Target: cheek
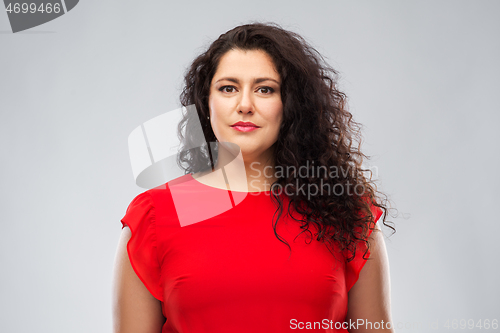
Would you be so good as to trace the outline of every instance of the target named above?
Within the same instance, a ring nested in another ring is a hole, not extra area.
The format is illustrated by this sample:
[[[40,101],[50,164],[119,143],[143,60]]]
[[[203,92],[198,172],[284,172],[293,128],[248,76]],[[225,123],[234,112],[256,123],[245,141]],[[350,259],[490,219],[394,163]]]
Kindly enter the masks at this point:
[[[214,133],[221,141],[226,136],[227,128],[224,126],[226,117],[223,111],[228,108],[225,105],[224,100],[216,97],[209,97],[208,103],[210,115],[210,122],[212,129]]]
[[[219,115],[218,117],[218,112],[220,109],[219,103],[217,99],[218,98],[209,97],[208,105],[209,109],[210,121],[212,125],[213,129],[216,124],[217,119],[218,121]]]
[[[265,111],[267,120],[269,121],[274,121],[278,120],[282,117],[283,109],[283,105],[280,98],[275,98],[277,99],[270,99],[263,102],[259,107],[261,110]]]
[[[214,109],[215,111],[217,107],[216,104],[217,104],[215,99],[212,97],[212,93],[209,97],[208,104],[210,117],[212,118],[214,114]]]
[[[214,97],[210,97],[209,100],[208,104],[210,113],[210,117],[216,119],[220,119],[224,112],[227,110],[230,105],[228,105],[228,101],[223,98]]]
[[[272,116],[272,120],[275,125],[275,127],[278,131],[279,129],[282,121],[283,115],[283,109],[281,104],[274,106]]]

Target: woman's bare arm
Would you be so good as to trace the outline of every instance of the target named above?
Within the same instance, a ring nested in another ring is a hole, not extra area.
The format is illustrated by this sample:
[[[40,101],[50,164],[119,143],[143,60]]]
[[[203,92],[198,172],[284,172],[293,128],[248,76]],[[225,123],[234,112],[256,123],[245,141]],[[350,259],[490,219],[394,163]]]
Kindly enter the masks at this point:
[[[126,226],[122,230],[115,259],[112,302],[113,310],[113,333],[160,333],[162,329],[165,319],[162,313],[161,302],[152,295],[138,277],[132,267],[127,252],[127,245],[128,241],[131,237],[131,230]]]
[[[390,300],[390,286],[389,263],[383,235],[377,223],[376,228],[370,237],[370,258],[365,264],[360,273],[358,280],[348,293],[348,305],[347,322],[359,322],[364,321],[363,325],[356,326],[356,329],[349,329],[349,332],[362,332],[395,333],[394,328],[387,329],[387,322],[392,323]],[[366,324],[371,321],[372,325]]]

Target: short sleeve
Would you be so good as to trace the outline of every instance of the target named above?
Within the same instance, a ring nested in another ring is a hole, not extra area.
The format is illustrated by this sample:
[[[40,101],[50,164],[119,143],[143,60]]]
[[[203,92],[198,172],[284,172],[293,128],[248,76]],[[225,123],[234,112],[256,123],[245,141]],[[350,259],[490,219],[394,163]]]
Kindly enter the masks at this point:
[[[356,248],[355,257],[350,261],[346,261],[346,270],[345,274],[346,286],[348,292],[356,282],[358,280],[360,272],[366,262],[363,256],[367,248],[365,243],[360,241]],[[374,217],[374,223],[375,225],[381,216],[382,216],[383,212],[378,206],[371,205],[371,210]],[[371,227],[368,232],[367,239],[371,234],[372,232]],[[369,249],[365,257],[366,258],[370,257],[370,252]]]
[[[127,251],[131,265],[139,278],[154,297],[163,302],[161,284],[160,266],[157,251],[157,243],[155,223],[155,211],[152,196],[147,192],[143,192],[134,198],[127,208],[125,216],[121,219],[122,229],[126,226],[130,228],[132,235],[127,245]]]

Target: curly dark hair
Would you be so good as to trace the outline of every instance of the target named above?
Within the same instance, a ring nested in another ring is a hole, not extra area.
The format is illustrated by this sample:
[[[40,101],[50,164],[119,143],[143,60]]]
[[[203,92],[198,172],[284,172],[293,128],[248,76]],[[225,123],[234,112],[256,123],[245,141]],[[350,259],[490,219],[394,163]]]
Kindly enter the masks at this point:
[[[323,57],[298,34],[285,30],[275,23],[254,22],[236,27],[223,34],[209,46],[207,50],[196,58],[186,72],[180,100],[183,106],[195,105],[206,142],[213,142],[217,140],[207,117],[209,113],[208,101],[211,82],[222,56],[230,50],[263,50],[270,56],[281,78],[281,98],[283,105],[283,119],[274,149],[275,167],[295,171],[306,165],[321,172],[307,177],[297,177],[296,172],[278,178],[271,186],[272,198],[278,207],[273,224],[276,237],[290,247],[276,232],[276,225],[283,211],[283,202],[276,192],[276,188],[292,188],[288,208],[289,212],[292,206],[303,217],[300,228],[312,238],[313,234],[309,229],[312,223],[316,228],[315,238],[328,244],[329,251],[334,243],[340,246],[348,261],[354,258],[357,246],[363,241],[366,248],[364,259],[370,246],[366,234],[375,227],[371,204],[383,210],[383,224],[395,231],[394,227],[386,222],[388,196],[379,192],[372,178],[371,170],[362,168],[363,158],[370,158],[361,152],[361,125],[353,120],[352,114],[347,110],[346,95],[338,89],[338,73],[325,62]],[[211,150],[206,145],[200,149],[182,151],[178,156],[178,163],[187,173],[198,172],[213,167],[216,156],[212,156]],[[296,189],[305,184],[306,188],[310,184],[329,189],[341,186],[342,193],[334,195],[306,195]],[[189,134],[194,122],[187,113],[178,125],[179,137],[187,147],[195,140]],[[341,171],[334,177],[329,177],[328,171],[333,167]],[[345,190],[349,187],[364,189],[361,193]]]

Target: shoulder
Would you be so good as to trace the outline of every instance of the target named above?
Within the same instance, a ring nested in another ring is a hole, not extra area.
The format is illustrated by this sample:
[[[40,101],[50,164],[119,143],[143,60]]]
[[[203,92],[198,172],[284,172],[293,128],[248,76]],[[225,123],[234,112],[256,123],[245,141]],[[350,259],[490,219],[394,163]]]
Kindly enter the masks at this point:
[[[192,211],[193,203],[195,199],[198,189],[194,183],[191,174],[187,174],[169,181],[163,184],[143,192],[133,200],[132,204],[137,207],[143,212],[148,211],[156,226],[168,226],[170,227],[178,225],[179,213],[188,212]]]
[[[188,184],[192,178],[191,174],[186,174],[173,179],[165,183],[150,189],[138,195],[140,197],[144,200],[150,200],[150,203],[153,204],[158,203],[165,204],[165,199],[172,198],[172,188],[177,188],[184,184]],[[183,189],[187,188],[186,186],[182,186]]]
[[[366,204],[370,205],[369,206],[369,210],[368,214],[371,214],[373,218],[372,222],[375,224],[379,219],[382,216],[383,212],[381,208],[375,205],[375,200],[377,199],[367,196],[363,196],[361,200],[362,201]],[[364,217],[366,216],[362,214],[360,214]]]

